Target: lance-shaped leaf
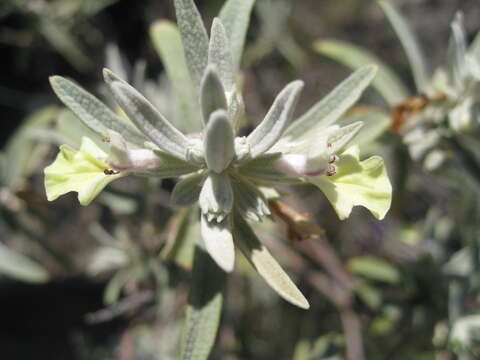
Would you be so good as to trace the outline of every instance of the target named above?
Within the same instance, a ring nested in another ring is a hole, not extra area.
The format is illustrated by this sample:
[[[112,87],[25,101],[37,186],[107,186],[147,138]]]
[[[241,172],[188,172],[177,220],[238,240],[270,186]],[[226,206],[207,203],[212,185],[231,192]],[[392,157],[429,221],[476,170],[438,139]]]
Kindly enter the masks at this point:
[[[417,89],[420,92],[424,90],[428,84],[428,74],[425,63],[425,57],[417,40],[409,25],[403,17],[391,3],[390,1],[379,1],[379,3],[401,42],[406,54],[412,69]]]
[[[256,186],[252,184],[246,179],[242,179],[238,181],[232,181],[232,184],[235,202],[235,208],[241,216],[249,220],[260,221],[265,216],[270,215],[270,212],[267,201],[262,193],[258,190]]]
[[[234,144],[234,134],[231,122],[229,120],[226,111],[222,110],[218,110],[210,116],[210,119],[205,129],[204,138],[204,144],[205,160],[209,169],[217,173],[221,173],[225,169],[226,169],[234,157],[235,153]]]
[[[362,146],[368,147],[375,146],[375,140],[383,134],[390,127],[390,114],[380,109],[371,110],[369,109],[366,111],[361,111],[353,113],[343,117],[339,123],[340,124],[348,124],[360,121],[364,124],[357,135],[355,137],[355,144],[362,148]]]
[[[164,117],[148,100],[135,89],[123,81],[119,80],[112,72],[104,68],[104,76],[116,100],[129,117],[137,126],[147,136],[161,149],[168,153],[181,159],[185,159],[186,151],[189,146],[188,139],[170,123]]]
[[[199,170],[199,168],[189,162],[179,159],[162,151],[154,150],[155,154],[161,159],[161,165],[157,168],[151,169],[146,172],[146,174],[157,177],[162,178],[169,178],[176,177],[195,172]]]
[[[314,49],[321,54],[329,57],[355,70],[370,64],[375,64],[379,66],[378,74],[372,84],[372,85],[390,106],[395,106],[409,96],[409,92],[403,82],[391,68],[376,56],[368,51],[355,45],[346,42],[334,40],[324,40],[314,43]]]
[[[260,179],[267,182],[280,183],[296,183],[299,181],[296,174],[295,177],[288,177],[288,175],[277,168],[276,164],[282,155],[281,153],[268,153],[243,163],[238,168],[239,173],[243,176],[250,178],[259,180]]]
[[[196,89],[189,72],[186,61],[184,49],[179,31],[175,24],[165,20],[161,20],[153,24],[150,28],[150,36],[154,46],[161,59],[168,77],[172,86],[178,106],[179,115],[185,128],[181,129],[189,133],[199,132],[201,125],[198,120],[199,102],[192,100],[196,98]]]
[[[21,178],[29,175],[34,170],[30,166],[34,151],[35,139],[30,135],[37,130],[42,130],[46,131],[58,116],[59,108],[49,106],[33,113],[26,118],[21,125],[9,139],[6,145],[3,149],[5,156],[5,166],[2,166],[2,170],[0,174],[0,186],[5,186],[13,188]]]
[[[231,231],[231,222],[229,218],[224,219],[221,223],[207,221],[206,216],[202,215],[201,218],[201,234],[203,242],[208,253],[220,268],[226,272],[230,272],[234,269],[235,253],[233,239]]]
[[[260,155],[268,150],[279,140],[292,117],[302,89],[304,84],[302,81],[294,81],[286,86],[277,97],[274,102],[269,111],[263,120],[248,137],[247,140],[251,147],[251,154],[253,158]]]
[[[239,216],[235,217],[234,235],[235,243],[239,246],[242,252],[257,271],[274,290],[282,297],[289,302],[301,308],[306,309],[310,308],[308,302],[300,291],[280,266],[267,249],[259,240],[256,235],[246,222]]]
[[[78,192],[78,199],[81,205],[89,205],[93,200],[104,188],[110,182],[125,175],[123,174],[106,175],[105,170],[109,169],[108,165],[102,161],[107,155],[88,138],[84,137],[79,151],[65,145],[60,146],[60,152],[54,162],[44,170],[47,199],[52,201],[65,194],[72,191]]]
[[[360,121],[343,127],[336,125],[330,127],[324,130],[324,134],[318,134],[318,136],[312,138],[308,155],[309,161],[315,161],[316,158],[321,157],[327,157],[330,155],[342,152],[360,130],[364,124]]]
[[[451,25],[452,33],[449,43],[448,56],[448,66],[450,82],[455,85],[457,89],[461,89],[464,87],[465,79],[468,73],[466,61],[467,47],[465,30],[463,24],[463,15],[461,12],[457,12],[455,19]]]
[[[203,78],[200,90],[200,101],[202,109],[203,119],[205,125],[208,121],[212,113],[216,111],[221,109],[226,110],[228,109],[227,101],[224,88],[221,80],[216,70],[216,67],[212,65],[213,66],[208,66]]]
[[[0,274],[23,281],[31,283],[42,283],[48,281],[49,275],[47,271],[40,265],[23,255],[12,250],[0,242]]]
[[[344,219],[348,218],[354,206],[364,206],[378,219],[383,219],[390,207],[391,203],[392,189],[384,164],[383,159],[377,156],[372,157],[363,161],[359,161],[359,153],[357,147],[352,147],[340,156],[339,160],[336,164],[338,169],[336,175],[332,176],[328,176],[322,175],[314,177],[309,177],[308,181],[320,188],[335,209],[340,219]]]
[[[193,269],[192,284],[186,312],[185,326],[183,332],[181,344],[180,355],[180,360],[207,360],[214,344],[220,322],[223,300],[223,291],[226,279],[226,275],[204,251],[198,247],[195,250]]]
[[[377,66],[365,66],[356,71],[345,80],[323,99],[315,105],[289,127],[285,132],[284,139],[294,139],[309,133],[313,130],[327,127],[339,119],[341,115],[353,105],[360,97],[363,92],[374,78],[377,70]]]
[[[208,55],[209,41],[208,36],[199,12],[193,0],[175,0],[174,2],[177,20],[185,52],[185,56],[192,80],[193,80],[197,88],[199,87],[204,72],[208,62]]]
[[[173,205],[183,207],[187,207],[192,205],[198,201],[202,188],[202,184],[205,177],[203,174],[194,174],[183,179],[177,183],[173,190],[171,197],[171,201]]]
[[[165,247],[162,249],[161,256],[163,260],[170,260],[188,270],[192,270],[195,249],[199,233],[200,233],[200,225],[198,220],[199,211],[197,206],[192,206],[185,209],[180,209],[170,220],[167,234],[168,234]]]
[[[226,31],[220,19],[215,17],[212,24],[209,47],[208,63],[214,65],[218,71],[224,87],[226,91],[230,93],[234,84],[234,76],[232,55],[229,40],[227,36]]]
[[[231,211],[233,207],[233,192],[230,180],[228,176],[220,174],[210,173],[203,184],[199,197],[199,203],[202,213],[206,216],[208,221],[214,221],[221,222]]]
[[[96,132],[101,136],[106,136],[108,130],[110,129],[115,131],[122,135],[129,142],[140,147],[142,147],[147,138],[131,125],[123,118],[117,115],[104,104],[94,96],[71,81],[59,76],[51,76],[50,81],[51,85],[56,94],[63,103],[75,113],[86,126]]]
[[[227,0],[221,10],[219,16],[223,23],[230,42],[232,54],[234,75],[239,71],[245,40],[251,13],[255,0]]]

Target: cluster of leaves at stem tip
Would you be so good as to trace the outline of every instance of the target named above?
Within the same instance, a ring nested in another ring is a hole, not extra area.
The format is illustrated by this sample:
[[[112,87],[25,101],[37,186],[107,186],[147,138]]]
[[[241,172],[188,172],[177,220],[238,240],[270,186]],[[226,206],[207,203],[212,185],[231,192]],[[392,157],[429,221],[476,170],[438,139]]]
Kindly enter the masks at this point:
[[[404,142],[408,147],[413,160],[422,160],[427,170],[434,170],[441,166],[449,156],[450,140],[463,136],[475,136],[480,124],[480,31],[469,46],[463,21],[463,13],[457,12],[451,24],[451,34],[445,63],[433,71],[429,67],[425,52],[408,22],[390,1],[378,1],[381,7],[402,44],[408,59],[415,84],[415,90],[412,94],[399,75],[380,59],[367,50],[348,43],[334,40],[320,40],[314,45],[317,51],[355,69],[369,62],[379,63],[379,74],[372,84],[392,108],[392,130],[401,134]]]
[[[362,128],[362,121],[341,126],[334,124],[359,98],[376,75],[376,66],[370,65],[358,69],[322,100],[296,119],[294,111],[304,83],[297,80],[288,84],[280,91],[260,124],[246,137],[236,136],[245,109],[239,82],[239,70],[250,14],[254,1],[227,1],[213,22],[209,35],[192,0],[175,0],[178,27],[168,22],[159,23],[155,30],[160,40],[165,39],[175,50],[175,71],[169,68],[173,61],[165,58],[167,74],[172,82],[177,104],[183,104],[182,132],[176,127],[138,91],[109,69],[103,69],[104,79],[119,107],[115,113],[94,96],[71,81],[59,76],[51,76],[51,84],[58,97],[86,125],[101,136],[105,143],[100,144],[85,136],[78,150],[66,145],[61,146],[55,161],[44,170],[47,199],[54,200],[67,192],[76,191],[81,205],[88,205],[112,181],[131,175],[179,179],[171,195],[171,202],[173,207],[190,207],[198,203],[200,210],[201,235],[198,246],[206,251],[218,266],[226,272],[233,271],[236,245],[270,286],[288,301],[302,308],[309,308],[308,302],[257,237],[251,226],[270,214],[268,199],[280,196],[274,189],[279,184],[313,184],[323,192],[341,219],[347,218],[355,205],[367,207],[376,218],[382,219],[390,207],[392,190],[382,158],[375,156],[362,160],[354,139]]]

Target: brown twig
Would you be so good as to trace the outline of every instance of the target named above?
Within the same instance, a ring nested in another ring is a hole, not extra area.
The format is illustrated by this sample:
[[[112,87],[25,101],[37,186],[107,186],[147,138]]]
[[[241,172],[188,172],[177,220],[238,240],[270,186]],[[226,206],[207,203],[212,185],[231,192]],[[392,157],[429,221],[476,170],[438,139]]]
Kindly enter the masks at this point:
[[[309,283],[326,297],[339,311],[346,341],[346,360],[361,360],[365,359],[362,337],[360,318],[353,309],[354,298],[353,291],[355,284],[355,278],[346,270],[334,249],[329,243],[324,230],[312,221],[308,214],[298,212],[292,208],[278,201],[271,201],[270,206],[274,212],[287,226],[288,238],[299,251],[326,270],[328,276],[318,271],[310,270],[304,260],[285,245],[283,251],[287,253],[292,261],[293,268],[301,273],[307,271],[306,278]]]

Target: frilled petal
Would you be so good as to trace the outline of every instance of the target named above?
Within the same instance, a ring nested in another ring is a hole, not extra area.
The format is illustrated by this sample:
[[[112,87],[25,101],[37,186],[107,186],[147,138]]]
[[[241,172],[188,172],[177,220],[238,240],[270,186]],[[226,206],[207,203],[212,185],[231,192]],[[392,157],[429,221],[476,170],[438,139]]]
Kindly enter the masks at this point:
[[[339,156],[339,160],[336,163],[337,173],[332,176],[323,175],[312,177],[308,177],[308,181],[320,188],[326,196],[335,209],[340,219],[346,219],[350,214],[354,206],[364,206],[378,219],[383,219],[391,205],[392,189],[382,157],[374,156],[363,161],[359,161],[358,147],[352,147]]]
[[[81,205],[89,205],[94,198],[112,181],[125,175],[120,173],[108,175],[109,166],[102,159],[106,158],[107,154],[96,145],[93,141],[84,136],[82,139],[80,150],[76,150],[66,145],[60,146],[60,152],[53,163],[44,169],[46,194],[49,201],[52,201],[65,194],[72,191],[78,192],[78,199]]]

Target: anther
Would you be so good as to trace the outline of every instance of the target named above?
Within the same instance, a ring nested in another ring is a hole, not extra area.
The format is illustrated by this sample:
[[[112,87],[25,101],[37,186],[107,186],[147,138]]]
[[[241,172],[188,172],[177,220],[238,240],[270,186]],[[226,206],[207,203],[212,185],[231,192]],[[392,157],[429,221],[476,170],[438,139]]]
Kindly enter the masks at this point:
[[[327,168],[326,175],[329,176],[333,176],[337,174],[337,168],[336,166],[331,164]]]

